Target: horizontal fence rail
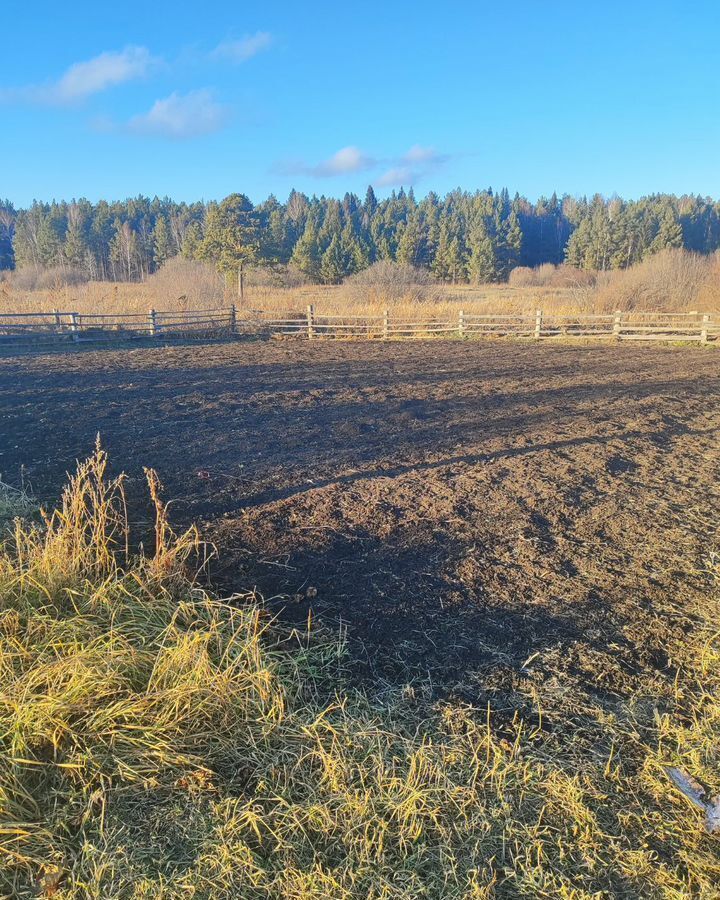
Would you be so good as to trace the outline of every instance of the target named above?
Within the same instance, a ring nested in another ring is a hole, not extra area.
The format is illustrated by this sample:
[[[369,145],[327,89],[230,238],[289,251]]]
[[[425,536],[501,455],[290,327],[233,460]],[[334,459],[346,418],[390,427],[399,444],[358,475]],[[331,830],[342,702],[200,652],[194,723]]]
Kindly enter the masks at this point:
[[[59,310],[48,312],[0,313],[0,346],[101,342],[146,338],[166,340],[182,338],[241,335],[274,336],[304,336],[308,338],[359,338],[381,340],[441,337],[512,337],[538,340],[572,338],[624,341],[633,340],[711,343],[720,341],[720,313],[670,313],[633,311],[604,314],[560,314],[539,309],[530,314],[479,314],[460,311],[457,315],[417,320],[404,316],[393,317],[390,310],[370,315],[319,315],[311,304],[304,310],[240,310],[234,306],[210,309],[122,314],[90,314]]]
[[[161,338],[165,339],[233,334],[237,331],[237,315],[235,306],[225,308],[178,311],[157,311],[152,309],[146,314],[139,313],[117,314],[92,314],[54,310],[48,313],[0,313],[0,346],[7,344],[49,344],[101,342],[143,338]]]

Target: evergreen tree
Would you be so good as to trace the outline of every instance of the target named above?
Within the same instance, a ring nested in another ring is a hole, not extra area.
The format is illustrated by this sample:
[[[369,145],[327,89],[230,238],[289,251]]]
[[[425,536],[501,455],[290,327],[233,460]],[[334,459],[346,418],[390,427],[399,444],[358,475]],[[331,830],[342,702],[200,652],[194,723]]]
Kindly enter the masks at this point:
[[[63,248],[63,255],[68,264],[77,268],[83,267],[87,262],[89,246],[85,232],[82,212],[79,206],[75,205],[68,210],[68,225]]]
[[[341,255],[344,265],[343,275],[348,275],[361,270],[367,266],[366,257],[366,248],[361,243],[356,233],[351,220],[349,219],[342,232],[340,242]]]
[[[414,211],[410,216],[403,230],[398,243],[396,258],[398,262],[417,267],[421,266],[424,261],[426,243],[419,217]]]
[[[171,257],[171,242],[169,230],[164,217],[160,216],[156,220],[153,232],[153,259],[155,268],[159,268]]]
[[[197,258],[198,249],[202,241],[202,230],[199,222],[191,222],[186,229],[184,234],[181,252],[183,257],[187,259],[193,259]]]
[[[232,194],[223,200],[219,205],[213,204],[208,210],[203,238],[196,250],[197,258],[214,262],[218,270],[225,274],[235,274],[240,264],[256,261],[259,244],[259,228],[253,205],[244,194]]]
[[[340,282],[345,274],[345,263],[342,252],[340,242],[337,235],[334,235],[330,243],[322,256],[320,264],[320,276],[323,283],[328,284],[336,284]]]
[[[311,197],[292,190],[285,205],[272,196],[255,208],[243,194],[233,194],[220,203],[176,203],[169,199],[138,197],[116,202],[35,203],[17,213],[9,203],[0,203],[0,269],[12,266],[71,266],[81,268],[92,278],[138,279],[175,254],[211,261],[223,271],[235,273],[240,263],[277,266],[292,261],[314,280],[335,279],[360,270],[378,260],[394,260],[431,269],[440,281],[497,281],[507,277],[513,266],[563,262],[586,269],[624,268],[666,248],[683,247],[698,253],[710,253],[720,248],[720,202],[697,196],[651,195],[629,203],[618,198],[541,198],[534,204],[503,189],[498,194],[489,189],[471,193],[454,190],[441,199],[432,192],[418,201],[412,189],[401,189],[380,201],[370,186],[363,202],[350,192],[340,199]],[[320,264],[332,244],[323,275]]]
[[[17,215],[13,206],[9,200],[0,201],[0,270],[7,269],[13,269],[15,265],[15,259],[13,247],[13,241],[15,228],[15,224]]]
[[[657,233],[648,249],[648,253],[655,253],[665,249],[678,248],[683,246],[683,234],[682,227],[676,219],[671,209],[667,209],[664,213],[659,223]]]
[[[498,270],[495,250],[485,225],[481,222],[476,225],[470,237],[470,255],[468,263],[468,275],[471,282],[478,284],[492,283],[498,279]]]
[[[291,263],[307,276],[314,280],[318,279],[320,275],[320,263],[316,229],[312,220],[308,220],[302,235],[296,244],[291,259]]]

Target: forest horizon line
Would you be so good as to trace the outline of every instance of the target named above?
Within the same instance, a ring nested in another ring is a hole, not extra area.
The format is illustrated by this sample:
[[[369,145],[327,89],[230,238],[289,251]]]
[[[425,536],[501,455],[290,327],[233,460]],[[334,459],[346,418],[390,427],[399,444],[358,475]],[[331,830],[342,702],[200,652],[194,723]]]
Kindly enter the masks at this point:
[[[243,193],[233,193],[221,201],[176,202],[169,198],[139,196],[119,201],[35,201],[24,209],[0,200],[0,269],[72,267],[91,279],[129,281],[145,278],[174,255],[213,262],[220,271],[231,271],[239,265],[291,265],[315,282],[333,284],[384,259],[431,270],[440,281],[483,283],[505,281],[514,267],[535,267],[547,263],[597,270],[627,268],[650,255],[674,247],[705,254],[720,250],[720,201],[702,195],[657,193],[632,200],[595,194],[592,198],[553,194],[533,202],[506,189],[466,191],[455,189],[442,196],[431,190],[419,200],[412,188],[395,190],[380,200],[371,185],[363,198],[348,191],[340,198],[310,195],[292,189],[284,204],[273,195],[256,205]]]

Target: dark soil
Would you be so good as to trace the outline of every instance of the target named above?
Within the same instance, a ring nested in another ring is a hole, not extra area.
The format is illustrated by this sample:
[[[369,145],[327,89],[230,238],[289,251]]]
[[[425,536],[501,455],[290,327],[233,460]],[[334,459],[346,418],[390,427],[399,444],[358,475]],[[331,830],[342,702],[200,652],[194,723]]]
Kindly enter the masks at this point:
[[[685,347],[536,345],[505,342],[311,343],[298,340],[80,352],[0,358],[0,469],[7,481],[19,481],[21,466],[40,497],[55,497],[75,459],[87,456],[99,431],[115,467],[131,474],[131,498],[149,526],[141,466],[157,467],[165,483],[175,523],[199,522],[220,553],[212,578],[227,592],[256,589],[291,619],[345,624],[356,672],[388,691],[410,680],[429,696],[450,693],[509,712],[528,705],[541,685],[547,712],[593,701],[663,699],[683,658],[684,637],[708,588],[704,567],[720,502],[720,357],[716,351]]]

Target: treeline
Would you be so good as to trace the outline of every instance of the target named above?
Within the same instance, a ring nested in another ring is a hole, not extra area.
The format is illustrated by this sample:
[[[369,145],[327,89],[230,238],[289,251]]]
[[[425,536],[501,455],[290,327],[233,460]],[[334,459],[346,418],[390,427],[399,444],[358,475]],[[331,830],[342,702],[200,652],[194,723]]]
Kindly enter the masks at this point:
[[[385,258],[428,269],[441,281],[485,283],[505,280],[513,267],[565,262],[575,267],[598,270],[625,268],[663,249],[679,247],[705,254],[720,248],[720,202],[697,196],[654,195],[634,201],[594,196],[592,200],[553,196],[534,203],[506,191],[451,192],[442,198],[432,192],[418,202],[412,190],[393,192],[389,198],[379,201],[370,186],[364,199],[348,192],[341,200],[292,192],[284,205],[273,196],[255,207],[243,194],[234,194],[219,203],[176,203],[169,199],[137,198],[115,203],[86,201],[35,203],[28,209],[16,211],[9,202],[0,203],[0,267],[69,267],[92,279],[141,280],[175,255],[211,261],[223,272],[234,272],[241,262],[251,265],[292,265],[316,282],[334,283]]]

